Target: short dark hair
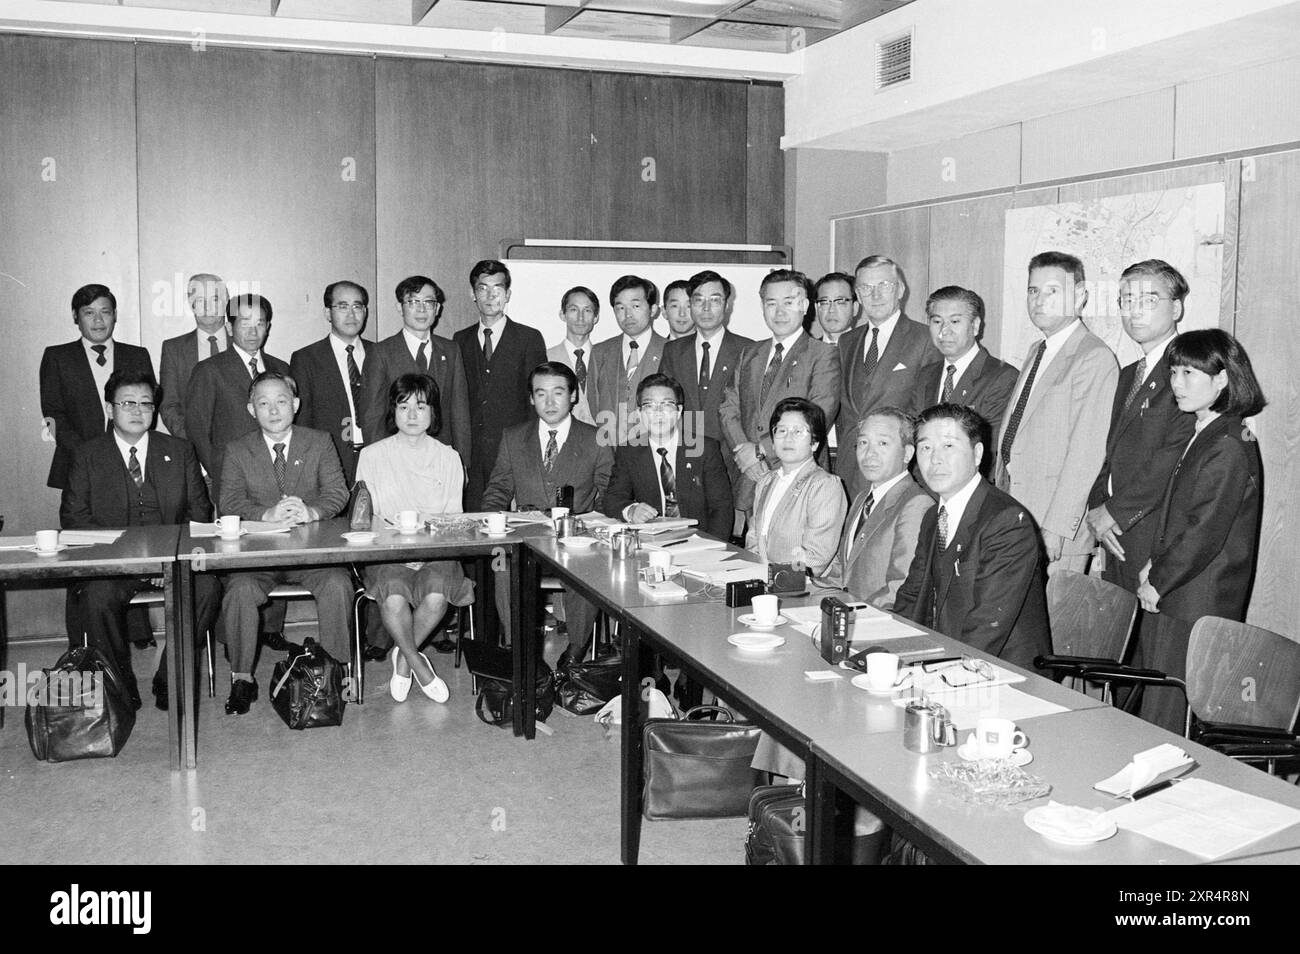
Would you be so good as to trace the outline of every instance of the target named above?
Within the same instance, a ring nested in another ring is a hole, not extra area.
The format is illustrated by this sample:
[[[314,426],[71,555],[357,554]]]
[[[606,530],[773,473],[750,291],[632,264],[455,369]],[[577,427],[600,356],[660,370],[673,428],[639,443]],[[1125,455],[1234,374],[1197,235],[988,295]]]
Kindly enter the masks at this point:
[[[389,385],[388,398],[387,423],[395,428],[395,415],[397,405],[413,397],[421,398],[430,406],[431,420],[426,432],[431,436],[435,436],[441,431],[442,419],[440,403],[440,393],[435,379],[427,373],[412,372],[400,375]]]
[[[156,405],[158,401],[158,387],[151,372],[139,369],[126,368],[114,371],[110,376],[104,388],[104,398],[106,403],[114,403],[118,391],[121,387],[142,385],[150,388],[151,398]]]
[[[977,444],[983,443],[989,428],[989,423],[985,418],[968,406],[951,402],[937,404],[923,410],[916,420],[917,433],[926,424],[938,420],[951,420],[957,422],[964,432],[973,447]]]
[[[842,271],[833,271],[819,278],[814,286],[814,296],[820,295],[822,286],[835,281],[843,282],[849,287],[851,296],[853,291],[854,281],[853,277]]]
[[[272,323],[273,317],[273,310],[269,300],[258,294],[245,293],[229,298],[227,306],[227,320],[232,321],[237,317],[239,308],[249,308],[258,307],[262,315],[268,324]]]
[[[324,292],[324,304],[326,308],[332,307],[333,302],[332,298],[334,293],[337,288],[344,286],[356,288],[361,294],[363,305],[368,308],[369,302],[369,295],[367,289],[357,282],[348,280],[340,280],[327,285]]]
[[[415,275],[406,278],[397,284],[395,291],[395,296],[398,303],[404,303],[405,298],[418,294],[423,287],[430,286],[434,289],[434,296],[439,305],[445,303],[445,294],[433,279],[420,275]]]
[[[1210,409],[1218,413],[1242,417],[1253,416],[1263,410],[1267,403],[1245,350],[1233,336],[1219,329],[1202,329],[1182,333],[1175,337],[1168,346],[1165,357],[1170,367],[1190,367],[1212,376],[1226,371],[1227,385]]]
[[[96,300],[102,297],[107,298],[115,311],[117,307],[116,297],[106,285],[91,283],[77,289],[72,296],[71,307],[74,318],[80,309],[92,304]]]
[[[689,299],[691,293],[689,280],[675,280],[667,285],[663,292],[663,299],[665,302],[671,293],[677,290],[684,291]]]
[[[299,396],[297,383],[290,374],[276,370],[267,369],[261,372],[252,380],[249,390],[249,403],[253,402],[253,395],[257,386],[261,383],[268,380],[277,380],[285,382],[295,398]]]
[[[690,277],[687,282],[688,295],[693,296],[698,288],[707,283],[716,282],[723,286],[726,299],[730,300],[734,294],[734,287],[730,281],[714,270],[703,270]]]
[[[820,406],[804,398],[796,397],[788,397],[778,402],[769,420],[769,433],[775,428],[783,415],[788,412],[798,413],[803,417],[809,428],[811,438],[817,449],[825,446],[827,434],[827,425],[825,415]]]
[[[508,291],[511,286],[511,275],[506,265],[499,260],[480,260],[472,267],[469,278],[469,282],[471,289],[475,287],[481,277],[499,274],[504,275],[504,286]]]
[[[873,408],[860,420],[858,428],[860,434],[862,425],[871,417],[885,417],[893,419],[897,422],[902,443],[906,446],[915,446],[917,422],[913,416],[898,406],[889,405],[881,407]]]
[[[973,291],[956,285],[949,285],[941,288],[931,293],[926,300],[925,311],[928,316],[932,304],[948,301],[959,302],[966,305],[981,322],[981,333],[978,337],[982,337],[985,314],[985,304],[980,295]]]
[[[1170,264],[1160,259],[1149,259],[1126,266],[1120,277],[1121,282],[1136,276],[1154,278],[1161,281],[1173,300],[1183,303],[1190,291],[1189,283],[1179,270]]]
[[[567,310],[568,304],[570,297],[576,294],[582,294],[592,302],[594,313],[598,318],[600,310],[600,302],[595,292],[588,287],[579,285],[569,289],[563,294],[562,299],[561,308],[562,312]]]
[[[579,384],[575,373],[566,363],[555,361],[546,361],[533,368],[528,377],[528,390],[530,395],[534,387],[534,381],[537,376],[556,376],[564,378],[571,394],[579,390]]]
[[[905,281],[901,267],[894,260],[882,255],[869,255],[859,261],[854,270],[854,275],[865,268],[888,266],[892,267],[896,279],[900,281]]]
[[[766,288],[771,284],[786,282],[792,282],[797,284],[804,290],[806,297],[812,298],[808,293],[810,285],[805,273],[791,269],[781,268],[770,270],[760,283],[760,294],[764,293]]]
[[[1076,283],[1085,282],[1085,273],[1082,261],[1072,254],[1054,250],[1048,250],[1034,255],[1030,260],[1028,267],[1029,274],[1039,268],[1059,268],[1070,274]]]
[[[648,304],[654,307],[658,302],[658,291],[656,286],[649,280],[636,275],[624,275],[617,279],[610,288],[609,303],[613,306],[618,295],[627,290],[634,288],[640,288],[643,292]]]
[[[647,389],[654,387],[665,387],[673,390],[675,403],[682,407],[685,403],[684,390],[681,384],[674,378],[661,372],[656,372],[643,377],[637,386],[636,397],[636,404],[640,405],[643,393]]]

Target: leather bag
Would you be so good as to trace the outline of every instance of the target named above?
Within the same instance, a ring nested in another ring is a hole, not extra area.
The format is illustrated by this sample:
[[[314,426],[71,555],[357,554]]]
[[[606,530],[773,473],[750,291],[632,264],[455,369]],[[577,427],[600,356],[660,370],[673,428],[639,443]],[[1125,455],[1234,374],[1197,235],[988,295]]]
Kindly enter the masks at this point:
[[[30,747],[37,760],[60,762],[92,758],[115,757],[126,744],[135,723],[135,708],[116,668],[100,650],[91,645],[71,649],[63,654],[52,669],[45,669],[29,697],[25,720]]]
[[[643,814],[648,820],[745,816],[757,774],[750,766],[760,735],[760,729],[755,725],[735,722],[731,711],[717,706],[696,706],[681,719],[647,719],[643,727],[644,776],[643,795]],[[701,721],[701,717],[711,714],[721,716],[723,721]]]
[[[573,663],[560,669],[555,676],[555,686],[556,700],[561,707],[577,715],[586,715],[596,713],[611,699],[621,695],[622,657],[611,656],[589,662]]]
[[[287,658],[276,663],[273,673],[271,695],[272,706],[289,728],[299,730],[310,728],[341,725],[346,701],[343,691],[343,666],[331,656],[314,639],[306,638],[302,647],[291,644]]]
[[[513,725],[512,658],[509,650],[466,639],[461,644],[466,666],[476,679],[478,693],[475,709],[481,721],[497,727],[504,727]],[[535,721],[545,722],[553,712],[555,696],[553,670],[540,658],[537,662],[535,690]]]

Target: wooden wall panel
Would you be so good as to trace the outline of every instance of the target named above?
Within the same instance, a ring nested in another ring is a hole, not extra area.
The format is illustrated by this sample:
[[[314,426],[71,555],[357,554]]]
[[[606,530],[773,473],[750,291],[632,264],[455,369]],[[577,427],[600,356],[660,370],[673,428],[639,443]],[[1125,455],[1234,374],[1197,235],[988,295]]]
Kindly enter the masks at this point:
[[[468,285],[469,270],[478,259],[498,257],[502,239],[607,237],[604,228],[593,228],[590,120],[590,74],[571,71],[473,65],[383,58],[377,61],[376,132],[379,162],[377,214],[380,311],[372,310],[382,336],[401,327],[392,290],[401,279],[413,273],[430,275],[449,297],[439,332],[447,336],[476,320]],[[514,317],[541,328],[556,315]]]
[[[261,291],[276,311],[267,351],[288,361],[292,351],[327,333],[321,295],[328,282],[351,277],[375,292],[375,181],[373,60],[363,57],[209,48],[200,53],[181,45],[140,44],[138,48],[140,213],[142,222],[140,288],[146,304],[145,341],[157,353],[162,339],[194,327],[184,310],[183,284],[177,308],[176,276],[207,270],[221,275],[232,290]]]
[[[858,262],[869,255],[884,255],[898,263],[903,270],[909,291],[903,306],[909,317],[921,321],[924,317],[924,304],[930,290],[930,261],[931,207],[918,207],[898,211],[869,214],[838,220],[834,232],[834,254],[835,268],[852,274]]]
[[[37,374],[44,347],[77,338],[69,303],[76,288],[91,281],[109,285],[118,300],[117,339],[134,344],[141,340],[138,288],[134,75],[132,43],[0,35],[0,223],[0,290],[5,312],[6,372],[0,379],[0,399],[7,410],[5,452],[0,455],[0,485],[6,487],[0,507],[8,534],[58,527],[58,493],[45,487],[54,444],[43,440]],[[64,633],[62,589],[11,593],[7,603],[10,634],[17,635]]]
[[[780,86],[755,84],[748,87],[747,176],[746,197],[747,222],[746,241],[750,243],[784,244],[786,232],[784,164],[780,143],[784,125],[784,92]]]

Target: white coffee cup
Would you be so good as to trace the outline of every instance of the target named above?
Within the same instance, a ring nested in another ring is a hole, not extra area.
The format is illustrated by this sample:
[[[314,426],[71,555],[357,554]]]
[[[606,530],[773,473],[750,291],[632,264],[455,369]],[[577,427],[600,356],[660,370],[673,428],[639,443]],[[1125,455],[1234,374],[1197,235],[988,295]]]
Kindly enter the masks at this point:
[[[980,758],[993,759],[1002,759],[1009,758],[1014,750],[1022,748],[1027,744],[1027,738],[1023,732],[1016,729],[1015,723],[1011,720],[999,718],[980,718],[977,723],[975,735],[977,753]]]
[[[648,560],[649,566],[659,568],[663,570],[667,573],[670,569],[672,565],[672,555],[669,551],[650,551],[648,554]]]
[[[241,523],[241,518],[237,515],[225,515],[218,518],[218,533],[220,537],[227,539],[234,539],[240,537]]]
[[[753,597],[752,602],[753,615],[757,623],[764,624],[774,624],[779,616],[779,597],[768,594],[764,594]]]
[[[45,552],[53,551],[57,549],[59,541],[59,530],[43,530],[35,532],[34,539],[36,549]]]
[[[867,675],[867,681],[870,688],[879,691],[885,691],[893,688],[897,680],[900,659],[898,655],[887,652],[873,652],[866,655]]]
[[[507,529],[507,516],[505,512],[488,513],[485,520],[486,528],[490,533],[504,533]]]
[[[418,510],[403,510],[398,513],[397,520],[399,529],[409,531],[413,531],[419,528],[420,523]]]

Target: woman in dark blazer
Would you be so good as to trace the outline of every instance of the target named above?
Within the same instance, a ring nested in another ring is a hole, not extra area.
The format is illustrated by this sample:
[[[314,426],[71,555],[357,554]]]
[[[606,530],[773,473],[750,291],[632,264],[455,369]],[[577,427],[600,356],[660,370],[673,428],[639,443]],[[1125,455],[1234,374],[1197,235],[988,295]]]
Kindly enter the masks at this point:
[[[1141,632],[1144,664],[1179,678],[1185,678],[1187,647],[1192,625],[1204,615],[1244,621],[1256,561],[1261,502],[1261,464],[1256,440],[1241,419],[1260,413],[1266,403],[1245,351],[1232,336],[1216,328],[1183,333],[1170,343],[1166,356],[1171,372],[1171,387],[1180,411],[1195,414],[1195,432],[1171,477],[1161,506],[1151,558],[1141,572],[1138,596],[1146,613]],[[1146,690],[1141,712],[1143,718],[1181,734],[1185,711],[1181,692],[1171,689]]]

